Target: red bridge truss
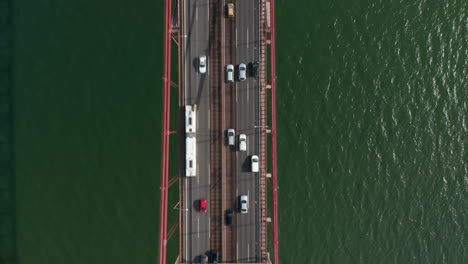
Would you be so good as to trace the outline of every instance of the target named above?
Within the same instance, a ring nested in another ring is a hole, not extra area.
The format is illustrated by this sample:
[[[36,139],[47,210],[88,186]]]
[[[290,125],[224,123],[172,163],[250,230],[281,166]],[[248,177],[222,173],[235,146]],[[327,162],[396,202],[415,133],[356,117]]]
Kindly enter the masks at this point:
[[[271,128],[262,130],[261,134],[262,138],[260,143],[263,154],[262,158],[266,161],[266,150],[267,146],[266,140],[267,134],[271,134],[272,150],[272,169],[271,173],[267,173],[266,162],[262,165],[260,185],[261,185],[262,211],[261,239],[263,260],[269,261],[266,246],[267,223],[271,221],[267,214],[267,204],[266,197],[267,179],[271,178],[272,195],[273,203],[273,216],[272,226],[273,232],[274,264],[279,264],[279,234],[278,201],[277,156],[277,148],[276,99],[276,71],[275,14],[275,0],[261,0],[260,23],[260,34],[261,66],[260,71],[261,75],[260,86],[260,115],[262,120],[262,124],[267,124],[267,91],[271,91]],[[171,87],[177,87],[180,96],[181,65],[180,54],[180,18],[178,15],[173,22],[172,7],[173,0],[165,0],[165,7],[164,57],[163,95],[163,115],[161,179],[160,218],[159,264],[167,264],[167,248],[168,240],[174,232],[176,228],[180,226],[177,222],[173,224],[168,233],[167,225],[168,215],[168,188],[178,179],[174,178],[169,180],[170,135],[178,132],[170,130],[171,110]],[[179,62],[178,79],[176,83],[171,80],[171,63],[172,41],[179,47]],[[266,80],[267,50],[267,45],[270,45],[270,81]],[[178,5],[180,11],[180,0],[174,0]],[[182,241],[178,245],[183,246]]]

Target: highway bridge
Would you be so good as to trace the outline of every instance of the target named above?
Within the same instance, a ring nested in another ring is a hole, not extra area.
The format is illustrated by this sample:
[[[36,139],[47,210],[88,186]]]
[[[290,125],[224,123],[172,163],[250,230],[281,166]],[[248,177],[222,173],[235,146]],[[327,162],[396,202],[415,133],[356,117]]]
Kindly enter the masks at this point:
[[[165,29],[165,54],[162,166],[159,263],[273,263],[279,263],[278,204],[278,186],[276,169],[276,83],[274,17],[274,0],[166,0]],[[169,209],[168,188],[178,181],[179,185],[179,200],[176,204],[180,213],[177,223],[172,223],[169,231],[167,215]],[[178,172],[169,171],[170,137],[178,134],[181,161]],[[179,230],[179,256],[173,260],[167,260],[167,243],[178,226]],[[178,112],[172,112],[181,119],[177,130],[171,130],[171,91],[177,91],[178,101]],[[173,59],[172,45],[177,46],[177,74],[171,73]],[[268,245],[272,239],[274,255],[271,259]],[[235,131],[231,137],[228,132],[231,128]],[[177,75],[176,81],[170,78]]]

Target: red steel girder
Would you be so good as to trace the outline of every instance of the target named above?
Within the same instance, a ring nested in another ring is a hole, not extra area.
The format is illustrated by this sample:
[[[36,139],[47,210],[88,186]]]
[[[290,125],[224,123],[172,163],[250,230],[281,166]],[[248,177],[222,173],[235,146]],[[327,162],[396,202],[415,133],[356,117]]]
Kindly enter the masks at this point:
[[[165,5],[165,28],[164,57],[164,87],[163,94],[164,92],[163,111],[163,129],[162,134],[163,138],[162,151],[161,182],[160,219],[159,260],[159,264],[166,264],[167,244],[168,237],[167,236],[167,224],[168,202],[168,195],[169,153],[170,121],[170,108],[171,60],[171,26],[172,28],[171,19],[172,0],[166,0]]]
[[[277,166],[277,139],[276,134],[277,130],[276,117],[276,63],[275,59],[276,53],[275,28],[275,0],[270,0],[270,17],[271,21],[270,42],[271,78],[271,95],[272,125],[271,129],[272,141],[272,171],[273,205],[273,235],[274,257],[274,264],[280,264],[279,255],[279,230],[278,207],[278,189]]]

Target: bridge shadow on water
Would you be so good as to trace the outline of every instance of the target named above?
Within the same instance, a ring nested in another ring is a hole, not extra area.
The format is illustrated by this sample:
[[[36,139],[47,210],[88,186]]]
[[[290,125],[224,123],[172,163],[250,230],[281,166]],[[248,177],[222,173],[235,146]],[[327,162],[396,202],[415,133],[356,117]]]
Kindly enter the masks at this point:
[[[0,0],[0,100],[0,264],[7,264],[17,263],[16,248],[16,219],[15,196],[14,149],[13,142],[13,88],[14,84],[13,79],[13,25],[12,21],[13,11],[13,0]]]

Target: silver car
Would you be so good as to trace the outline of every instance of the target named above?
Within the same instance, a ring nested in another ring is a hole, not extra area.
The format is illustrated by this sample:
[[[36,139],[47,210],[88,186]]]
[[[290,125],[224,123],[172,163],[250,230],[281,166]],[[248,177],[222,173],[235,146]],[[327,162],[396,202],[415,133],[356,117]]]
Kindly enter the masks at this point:
[[[239,151],[246,151],[247,145],[247,138],[245,134],[240,134],[239,137]]]
[[[201,55],[199,58],[199,72],[203,74],[206,73],[207,63],[206,57],[205,55]]]
[[[246,65],[244,63],[240,63],[242,64],[239,64],[239,80],[241,81],[245,81],[246,79]]]
[[[240,212],[244,214],[248,212],[248,196],[246,195],[241,195],[240,198]]]
[[[230,64],[226,66],[227,81],[229,82],[233,82],[234,80],[234,66]]]

